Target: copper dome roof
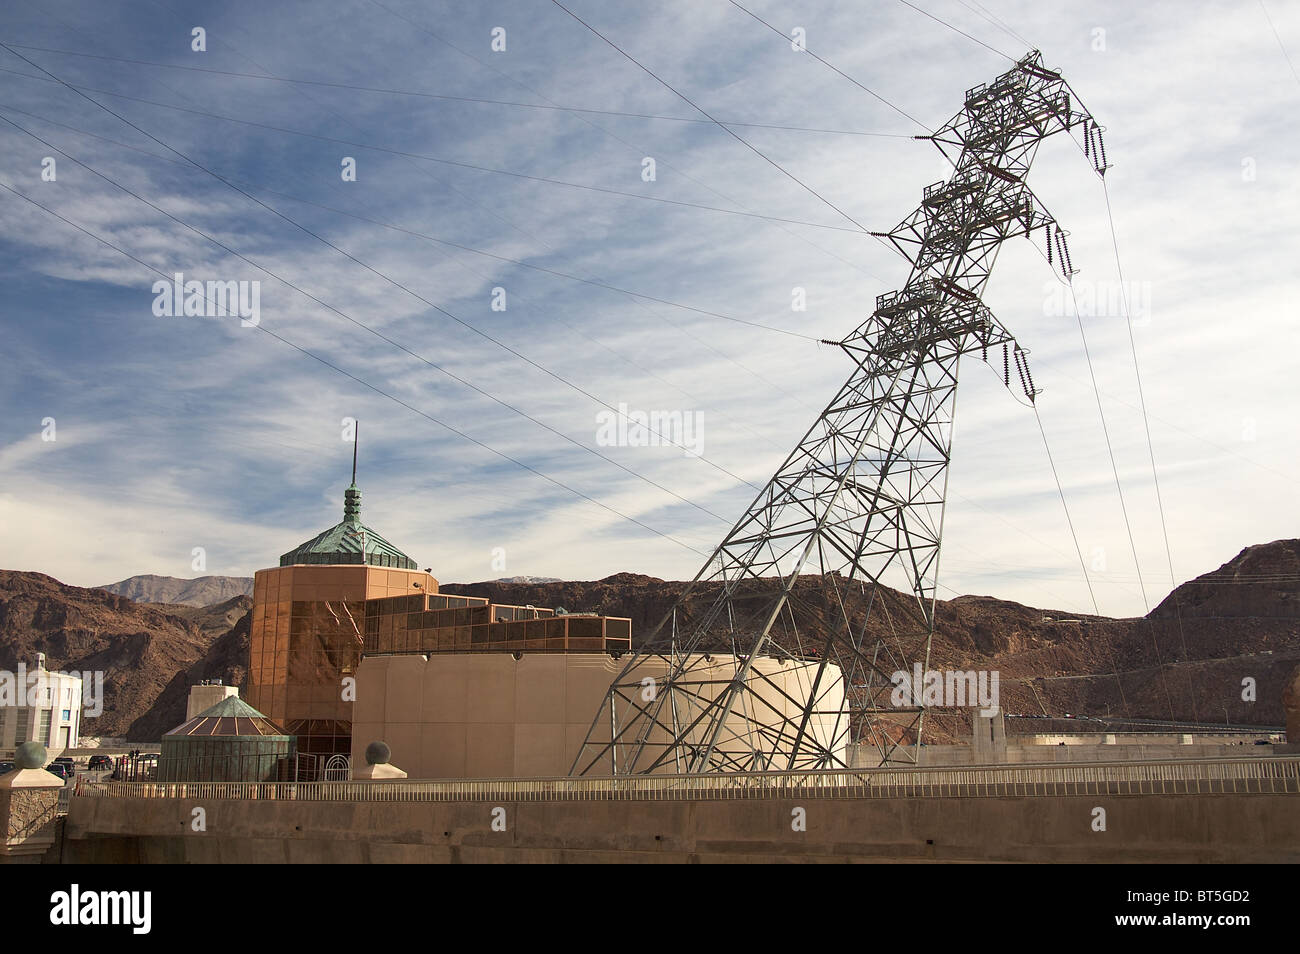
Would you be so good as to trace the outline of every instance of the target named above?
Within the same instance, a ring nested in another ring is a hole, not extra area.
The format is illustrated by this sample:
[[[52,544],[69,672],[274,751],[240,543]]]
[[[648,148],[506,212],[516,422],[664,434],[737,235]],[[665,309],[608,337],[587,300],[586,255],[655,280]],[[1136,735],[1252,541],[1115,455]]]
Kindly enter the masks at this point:
[[[225,699],[174,729],[166,733],[165,736],[228,737],[263,737],[272,736],[287,737],[287,732],[235,695]]]

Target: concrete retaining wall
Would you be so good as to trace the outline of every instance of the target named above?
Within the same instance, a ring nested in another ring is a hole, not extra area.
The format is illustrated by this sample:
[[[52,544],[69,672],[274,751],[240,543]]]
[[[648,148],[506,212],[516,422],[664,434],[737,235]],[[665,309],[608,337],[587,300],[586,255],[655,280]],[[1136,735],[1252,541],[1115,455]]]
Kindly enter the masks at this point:
[[[65,863],[600,862],[906,862],[910,861],[1300,863],[1300,814],[1296,795],[1241,794],[938,798],[692,800],[521,802],[277,802],[73,797],[62,854]],[[206,832],[191,831],[194,807],[206,810]],[[1092,831],[1094,807],[1106,809],[1106,832]],[[792,831],[793,809],[806,811],[806,831]],[[492,830],[493,808],[504,808],[505,831]]]
[[[998,764],[1053,763],[1080,763],[1126,761],[1161,761],[1177,759],[1237,758],[1270,757],[1280,754],[1278,746],[1190,744],[1089,744],[1045,745],[1008,743],[1005,756]],[[968,745],[921,746],[918,765],[935,767],[986,764],[978,761],[975,747]],[[850,767],[873,767],[879,764],[879,751],[874,747],[860,746]]]

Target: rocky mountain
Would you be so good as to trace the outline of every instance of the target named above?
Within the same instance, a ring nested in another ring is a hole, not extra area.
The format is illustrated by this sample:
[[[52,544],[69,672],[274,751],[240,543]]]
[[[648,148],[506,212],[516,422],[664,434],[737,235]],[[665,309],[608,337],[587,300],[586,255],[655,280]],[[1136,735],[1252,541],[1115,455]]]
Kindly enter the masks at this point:
[[[49,670],[103,672],[103,714],[83,719],[83,734],[156,741],[158,734],[140,735],[135,724],[158,706],[160,697],[177,678],[189,679],[189,672],[203,671],[190,680],[227,673],[208,670],[227,662],[232,674],[241,679],[247,658],[232,660],[213,652],[224,636],[213,636],[225,618],[252,603],[246,596],[190,619],[101,590],[69,586],[43,574],[0,570],[0,669],[14,671],[20,661],[32,668],[37,652],[45,652]]]
[[[1044,610],[986,596],[965,596],[938,602],[930,668],[998,670],[1003,709],[1016,714],[1061,716],[1067,713],[1175,721],[1280,726],[1284,721],[1280,694],[1300,659],[1300,540],[1281,540],[1248,548],[1218,569],[1179,586],[1145,618],[1115,619]],[[444,586],[444,592],[485,596],[502,603],[528,604],[631,617],[636,641],[647,639],[687,584],[622,572],[600,581],[515,585],[499,581]],[[824,586],[815,578],[798,580],[794,594],[807,618],[830,618]],[[890,590],[872,616],[869,632],[880,634],[889,619],[906,618],[914,603]],[[937,732],[964,739],[966,718],[953,717]],[[849,589],[841,595],[851,611],[864,609],[863,594]],[[1254,682],[1255,702],[1243,697],[1246,679]]]
[[[1218,569],[1179,586],[1145,618],[1115,619],[1044,610],[988,596],[964,596],[938,603],[930,664],[933,669],[998,670],[1003,708],[1016,715],[1063,715],[1276,726],[1284,724],[1280,697],[1300,659],[1300,540],[1282,540],[1248,548]],[[105,671],[104,715],[86,721],[85,733],[152,741],[183,720],[189,686],[204,678],[220,678],[243,688],[247,679],[250,598],[237,594],[199,608],[174,602],[141,604],[106,591],[68,586],[42,574],[0,570],[0,668],[11,669],[45,651],[49,668]],[[494,601],[631,617],[636,642],[645,642],[688,584],[631,573],[619,573],[597,581],[500,580],[441,586],[442,592],[486,597]],[[804,577],[795,587],[794,599],[813,624],[831,617],[824,580]],[[878,598],[871,620],[874,633],[914,612],[915,602],[888,590]],[[934,741],[964,739],[965,715],[939,716],[929,723]],[[851,611],[864,609],[865,593],[839,585],[839,594]],[[1254,702],[1244,690],[1244,680],[1254,681]],[[186,583],[165,577],[132,577]]]
[[[213,639],[206,652],[188,668],[176,672],[151,705],[132,722],[126,734],[127,738],[155,741],[166,732],[184,722],[190,688],[201,680],[219,678],[225,684],[239,687],[241,696],[246,696],[248,668],[251,613],[246,608],[233,625]],[[251,608],[251,598],[236,597],[241,601]],[[219,606],[225,606],[235,601],[228,601]]]
[[[140,603],[179,604],[194,607],[206,607],[241,595],[251,597],[253,593],[253,577],[207,576],[190,579],[152,575],[138,575],[98,588]]]
[[[1248,547],[1217,570],[1199,577],[1179,587],[1157,606],[1150,616],[1163,619],[1171,618],[1228,619],[1257,618],[1264,609],[1283,619],[1300,619],[1300,540],[1279,540],[1271,543]]]
[[[214,640],[228,633],[251,610],[253,602],[251,596],[240,595],[215,604],[197,607],[183,604],[153,603],[142,603],[166,614],[188,620],[196,624],[205,637]]]

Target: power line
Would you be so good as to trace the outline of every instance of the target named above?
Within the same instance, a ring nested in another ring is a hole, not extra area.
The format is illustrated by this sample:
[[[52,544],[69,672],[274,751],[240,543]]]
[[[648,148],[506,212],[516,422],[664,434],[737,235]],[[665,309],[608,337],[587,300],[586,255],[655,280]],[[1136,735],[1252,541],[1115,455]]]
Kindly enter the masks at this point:
[[[987,44],[943,19],[934,15],[906,0],[898,0],[905,6],[942,25],[948,29],[963,36],[987,50],[1014,62],[1015,58]]]
[[[1072,275],[1069,284],[1074,312],[1079,328],[1085,356],[1091,379],[1104,437],[1114,477],[1122,515],[1134,560],[1144,608],[1144,615],[1149,617],[1150,607],[1141,573],[1140,563],[1123,493],[1122,487],[1105,417],[1084,327],[1075,292]],[[1154,626],[1150,628],[1157,661],[1162,675],[1162,682],[1171,719],[1174,715],[1171,696],[1168,688],[1168,676],[1160,652]]]
[[[1099,607],[1085,563],[1060,479],[1050,448],[1047,437],[1036,403],[1031,398],[1031,404],[1048,459],[1081,569],[1096,616],[1101,616]],[[1128,708],[1118,670],[1114,647],[1112,645],[1111,654],[1112,668],[1123,706]]]
[[[624,289],[624,293],[628,295],[635,306],[669,327],[677,334],[681,335],[693,341],[702,349],[717,356],[735,366],[746,373],[764,382],[774,390],[790,399],[794,403],[804,407],[808,406],[796,395],[769,381],[767,377],[756,371],[740,360],[716,347],[708,341],[698,336],[688,327],[682,324],[672,321],[655,309],[650,307],[632,293]],[[527,237],[531,240],[549,248],[553,254],[557,255],[563,260],[572,258],[552,246],[549,246],[547,242],[532,232],[510,220],[498,209],[491,206],[485,205],[472,195],[459,188],[457,185],[434,176],[423,164],[415,162],[408,156],[400,156],[406,161],[419,173],[428,177],[442,187],[449,190],[468,202],[482,210],[484,214],[500,221],[508,227]],[[416,23],[398,14],[393,14],[405,20],[417,29],[428,34],[457,52],[479,64],[486,66],[517,85],[521,85],[530,93],[550,103],[545,95],[530,87],[517,81],[493,67],[483,63],[464,51]],[[635,366],[639,367],[636,363],[614,351],[602,342],[595,339],[559,318],[563,324],[597,344],[597,346],[617,356]],[[265,65],[239,52],[223,33],[222,42],[231,48],[232,52],[236,55],[250,63],[257,69],[265,73],[269,73]],[[787,234],[792,235],[814,248],[827,254],[844,263],[844,259],[814,242],[809,241],[796,233],[777,225],[779,229]],[[347,119],[341,116],[327,105],[323,105],[308,95],[306,91],[296,88],[298,93],[314,105],[323,108],[341,122],[348,123]],[[582,116],[577,116],[579,120],[585,124],[618,141],[626,143],[616,135]],[[696,180],[688,174],[683,173],[684,177],[702,186],[707,190],[725,199],[729,198],[704,184]],[[48,79],[14,71],[16,74],[39,80],[43,82],[56,82],[52,79]],[[167,85],[162,84],[172,93],[192,102],[191,98]],[[145,150],[140,150],[136,147],[118,143],[123,146],[157,158],[164,158]],[[740,425],[748,430],[761,440],[768,440],[743,423]],[[685,391],[669,382],[665,382],[682,393],[695,398]],[[178,108],[167,104],[156,104],[166,108]],[[659,380],[664,380],[650,371],[649,374]],[[375,3],[382,9],[387,10],[382,4]],[[94,136],[96,134],[88,133],[82,130],[83,134]],[[111,91],[105,91],[109,95],[116,95]],[[231,25],[236,29],[243,30],[236,25]],[[288,130],[292,134],[299,134],[295,131]],[[766,327],[756,323],[755,327]],[[699,309],[700,313],[705,313],[704,309]],[[236,118],[230,121],[239,122]],[[87,89],[87,87],[78,87],[82,89]],[[178,107],[183,111],[185,107]],[[75,26],[69,28],[75,30]],[[117,140],[105,140],[115,142]],[[361,148],[367,148],[363,144]],[[164,160],[173,162],[176,160]],[[647,301],[653,299],[647,297]],[[724,419],[728,416],[723,414]],[[55,125],[64,125],[56,123]],[[611,284],[609,287],[614,288]]]
[[[1300,84],[1300,74],[1298,74],[1287,50],[1262,0],[1258,0],[1262,12],[1275,38],[1291,72],[1298,86]]]
[[[192,226],[73,156],[37,136],[1,114],[0,120],[6,122],[118,188],[182,226],[194,232],[227,252],[284,284],[355,325],[467,387],[574,445],[632,475],[726,524],[728,519],[659,484],[653,480],[548,425],[519,408],[501,399],[340,310],[226,245],[197,227]],[[747,483],[743,478],[733,474],[711,461],[707,461],[712,466],[726,473],[742,483]],[[615,413],[622,413],[611,407]]]
[[[621,288],[595,279],[587,279],[542,266],[453,242],[420,232],[271,189],[262,184],[232,176],[233,182],[296,202],[356,219],[452,248],[570,280],[618,292],[628,296],[638,305],[673,328],[689,333],[640,303],[639,298],[699,313],[815,340],[809,336],[774,328]],[[125,143],[1,103],[0,108],[144,155],[156,160],[183,167],[183,162]],[[569,323],[556,314],[553,318],[602,349],[697,403],[700,398]],[[714,408],[713,413],[743,428],[757,439],[776,449],[784,449],[762,433]],[[705,347],[749,373],[759,376],[742,363],[697,338]],[[483,273],[469,269],[480,277],[487,278]]]
[[[1031,405],[1043,442],[1049,463],[1062,505],[1075,550],[1094,610],[1095,615],[1101,616],[1100,611],[1070,514],[1059,476],[1036,404]]]
[[[473,195],[461,189],[453,183],[434,175],[426,166],[411,159],[403,158],[414,170],[444,188],[449,190],[513,230],[546,248],[563,261],[568,261],[576,267],[578,263],[573,258],[539,236],[508,218],[501,210],[485,204]],[[627,295],[634,306],[671,328],[676,332],[694,341],[703,349],[717,355],[743,371],[761,381],[767,380],[742,362],[694,334],[690,329],[669,319],[647,304],[637,295],[626,290],[620,290]],[[605,351],[616,356],[633,367],[668,385],[697,403],[699,399],[694,395],[661,377],[657,374],[608,346],[605,342],[588,334],[576,326],[568,322],[560,315],[556,314],[553,318]],[[235,47],[227,35],[223,34],[220,41],[236,55],[264,73],[270,73],[266,66],[241,52]],[[356,126],[329,106],[321,103],[303,89],[294,90],[314,106],[321,108],[340,121],[350,125]],[[619,138],[582,116],[577,116],[581,122],[617,140]],[[776,385],[775,390],[802,406],[808,406],[796,396]],[[473,269],[450,256],[446,257],[486,280],[489,276]],[[738,422],[745,430],[772,445],[769,439],[759,434],[746,424]],[[556,105],[536,90],[525,86],[528,91],[549,103]],[[575,274],[574,280],[599,281],[596,276],[590,275],[585,280]],[[725,420],[732,420],[728,414],[714,411]],[[247,35],[247,31],[235,24],[234,28]],[[378,6],[386,10],[382,3],[372,0]],[[418,29],[423,29],[412,21],[407,20]],[[489,254],[472,249],[477,254]],[[453,47],[464,56],[469,55]],[[429,33],[444,43],[436,34]],[[816,248],[821,248],[813,243],[807,243]],[[607,285],[612,289],[616,286]],[[468,246],[461,247],[470,250]]]
[[[116,113],[107,107],[83,93],[74,89],[77,94],[120,120],[130,126],[176,155],[182,158],[210,176],[216,179],[229,187],[285,221],[293,225],[301,231],[333,249],[364,268],[415,298],[483,338],[493,343],[527,363],[531,366],[553,378],[571,389],[606,408],[626,420],[627,416],[622,410],[614,407],[598,398],[594,395],[555,372],[541,365],[510,347],[504,343],[482,331],[473,325],[467,322],[445,309],[415,292],[403,284],[379,271],[373,267],[357,258],[305,226],[249,193],[233,184],[228,180],[199,163],[187,155],[177,150],[140,127]],[[336,309],[330,309],[366,330],[396,346],[433,367],[450,375],[450,372],[448,372],[419,355],[400,345],[396,342],[386,338],[379,333],[355,320]],[[718,464],[706,458],[702,455],[696,455],[698,459],[708,464],[708,465],[734,479],[743,483],[749,482]],[[226,248],[230,253],[235,255],[245,261],[282,281],[285,281],[272,273],[261,266],[231,249]],[[652,427],[644,425],[649,432],[655,434],[668,443],[686,450],[679,442],[671,440]],[[15,54],[21,59],[23,59],[31,65],[57,80],[63,85],[73,88],[60,79],[24,57],[20,54]],[[485,391],[479,391],[486,396],[522,414],[524,413],[501,401],[494,396]],[[188,228],[192,228],[164,211],[160,209],[158,210],[162,212]],[[609,459],[590,448],[586,448],[591,452],[605,459]],[[312,298],[326,307],[331,307],[313,296],[307,296]],[[112,182],[114,181],[97,172],[95,173],[108,181]],[[725,522],[726,519],[712,513],[712,515]],[[290,283],[284,282],[297,290],[303,291]],[[6,45],[0,42],[0,48],[9,49]],[[693,506],[699,506],[689,501],[686,501]],[[4,120],[14,125],[12,120]],[[83,163],[80,163],[86,168],[91,168]],[[148,204],[153,205],[146,200],[140,199]],[[212,241],[216,243],[216,240],[206,236]],[[573,440],[561,434],[567,440]],[[465,382],[469,387],[475,387]],[[640,479],[649,480],[643,477]],[[685,501],[686,498],[679,498]],[[36,138],[34,134],[29,134]],[[220,247],[227,248],[224,245]],[[705,512],[713,513],[707,510]],[[579,446],[587,447],[580,444]],[[10,49],[9,52],[14,53]]]
[[[612,41],[566,7],[558,0],[550,1],[621,55],[726,132],[752,152],[861,230],[869,231],[859,222],[769,157],[731,129],[721,123],[705,110],[637,60]],[[877,239],[884,244],[884,239]]]
[[[0,68],[30,79],[61,83],[78,92],[94,92],[125,100],[214,119],[401,157],[457,167],[493,174],[598,193],[695,209],[856,234],[866,234],[862,229],[774,216],[743,210],[729,209],[691,202],[591,185],[550,177],[540,176],[418,153],[414,153],[368,143],[331,137],[267,123],[263,123],[199,109],[137,97],[99,88],[69,83]]]
[[[1206,437],[1188,430],[1169,420],[1150,414],[1141,408],[1121,398],[1098,389],[1097,393],[1110,400],[1135,410],[1143,410],[1144,416],[1153,418],[1163,425],[1202,442],[1218,450],[1233,453],[1235,457],[1292,483],[1300,482],[1296,477],[1285,473],[1251,458],[1239,455],[1233,450]],[[1079,383],[1085,383],[1052,363],[1041,358],[1037,358],[1036,363],[1052,369],[1061,376]],[[1031,245],[1038,257],[1048,261],[1043,249],[1036,245]],[[1069,283],[1053,271],[1053,276],[1062,286],[1069,287]],[[1105,183],[1103,178],[1103,190],[1105,190]],[[1097,387],[1094,379],[1092,386]],[[1125,297],[1125,309],[1127,305]]]
[[[933,131],[919,120],[876,92],[841,70],[804,45],[803,52],[811,56],[860,89],[901,115],[922,128],[928,133]],[[791,39],[784,32],[734,0],[727,0],[734,6],[787,41]]]
[[[962,5],[976,13],[988,22],[997,27],[1028,49],[1036,48],[1032,42],[1006,24],[1002,19],[998,17],[976,0],[972,0],[968,4],[967,0],[958,0]]]
[[[703,125],[712,125],[716,120],[559,105],[552,103],[542,104],[435,93],[420,91],[301,79],[265,73],[260,74],[168,63],[19,44],[9,44],[16,49],[193,72],[282,83],[450,101],[511,107]],[[728,126],[879,138],[913,139],[910,134],[808,127],[786,124],[746,122],[723,120],[722,124]]]
[[[483,60],[452,42],[435,31],[377,0],[368,0],[371,4],[427,36],[471,62],[548,103],[554,103],[544,93],[528,83],[499,68],[490,60]],[[683,326],[679,325],[645,305],[638,303],[639,307],[691,339],[707,350],[719,355],[794,403],[813,411],[819,410],[810,406],[797,395],[786,390],[766,376],[758,373],[733,357],[718,350]],[[771,226],[883,285],[887,283],[859,264],[844,257],[773,219],[769,219]],[[748,211],[749,207],[692,175],[688,171],[676,167],[665,159],[661,165],[726,202]],[[648,151],[630,142],[594,120],[578,114],[581,122],[632,151],[638,156],[644,157]],[[527,231],[507,221],[493,209],[486,209],[489,213],[526,235]]]
[[[708,555],[675,538],[576,489],[464,432],[336,365],[259,324],[253,327],[336,372],[503,459],[528,471],[556,486],[637,525],[648,531],[701,555]],[[85,228],[15,189],[0,179],[0,187],[25,200],[48,214],[136,262],[150,271],[170,281],[173,277],[142,260],[101,236]]]
[[[153,157],[153,159],[169,162],[176,165],[185,165],[182,161],[177,160],[169,159],[165,156],[160,156],[155,153],[147,151],[147,149],[141,149],[137,147],[132,146],[128,146],[124,143],[118,143],[117,140],[108,139],[104,136],[100,136],[95,134],[89,133],[85,130],[78,130],[71,126],[67,126],[63,123],[55,122],[53,125],[65,127],[65,129],[71,129],[80,133],[84,135],[88,135],[93,136],[97,139],[104,140],[104,142],[111,142],[120,146],[127,148],[134,149],[134,151],[142,153],[145,155]],[[225,40],[226,44],[231,46],[236,55],[240,56],[240,58],[243,58],[249,62],[258,69],[265,71],[267,71],[264,65],[259,62],[254,61],[249,57],[244,56],[235,49],[233,48],[233,44],[229,44],[229,40]],[[179,96],[186,100],[190,101],[196,105],[198,105],[191,97],[186,95],[172,87],[168,86],[169,85],[165,83],[161,85],[167,90],[173,94]],[[583,335],[591,341],[592,341],[600,347],[602,347],[611,354],[621,357],[621,355],[617,355],[617,352],[606,346],[601,342],[595,341],[595,339],[588,336],[590,335]],[[39,79],[43,82],[56,82],[54,78],[48,79],[43,78],[45,77],[33,77],[29,74],[17,74],[20,75],[25,75],[25,77],[33,79]],[[306,99],[310,101],[313,105],[317,105],[319,108],[321,104],[314,100],[312,100],[312,97],[299,90],[299,95],[301,95]],[[79,32],[76,27],[67,23],[63,21],[59,22],[64,22],[64,26],[68,27],[68,29],[74,32]],[[640,302],[636,302],[636,298],[632,300],[637,304],[646,311],[651,311],[651,313],[655,313],[650,309],[645,307],[645,305],[641,305]],[[456,190],[455,186],[448,186],[453,191],[457,192],[465,198],[469,199],[469,196],[464,196],[463,192]],[[326,111],[334,114],[335,118],[339,118],[340,121],[344,117],[339,117],[337,112],[335,113],[327,107],[325,107]],[[428,171],[420,166],[416,166],[422,173],[429,174]],[[430,178],[434,178],[434,182],[439,182],[439,185],[445,185],[445,183],[442,183],[440,179],[435,178],[430,175]],[[563,322],[563,317],[558,319],[571,328],[572,328],[572,325],[568,325],[568,322]],[[43,120],[43,117],[33,117],[46,122],[53,122],[48,120]],[[17,110],[17,112],[22,112],[28,116],[32,114],[23,112],[23,110]],[[170,10],[163,8],[166,12],[170,13]],[[685,391],[681,391],[682,394],[689,394]],[[241,29],[235,24],[235,29]],[[60,18],[56,16],[56,19],[60,19]],[[481,273],[480,276],[486,278],[486,276],[481,276]],[[460,265],[464,268],[466,266]],[[672,324],[669,321],[668,324]],[[577,328],[572,330],[578,330]],[[719,354],[723,354],[720,351]],[[737,360],[737,366],[739,364]],[[560,437],[564,437],[561,434]],[[9,124],[12,125],[12,123]],[[668,492],[671,493],[671,491]]]
[[[246,185],[283,198],[369,223],[387,229],[520,267],[587,285],[621,293],[631,297],[670,306],[701,315],[720,319],[771,332],[815,342],[821,341],[817,337],[669,300],[619,287],[597,279],[587,279],[580,276],[454,242],[415,230],[277,191],[263,185],[231,178]]]
[[[1114,222],[1106,181],[1102,176],[1102,185],[1121,296],[1121,301],[1131,349],[1141,412],[1151,466],[1158,511],[1171,581],[1181,643],[1185,659],[1189,655],[1181,615],[1181,609],[1168,532],[1149,421],[1147,413],[1138,357]],[[1189,692],[1194,718],[1198,717],[1195,707],[1195,690]],[[1191,675],[1187,674],[1189,689],[1191,689]]]
[[[815,342],[822,340],[817,337],[627,289],[596,279],[591,279],[480,249],[385,221],[272,189],[264,184],[232,176],[229,181],[292,201],[375,225],[379,227],[513,265],[583,284],[621,293],[633,298],[646,300],[708,317],[716,318],[771,332]],[[174,165],[185,167],[183,162],[23,110],[1,102],[0,107],[31,118],[128,149]]]
[[[554,103],[545,94],[529,84],[498,68],[489,61],[485,61],[467,52],[429,28],[376,0],[368,0],[371,4],[399,19],[481,67],[490,71],[548,103]],[[889,284],[853,261],[845,258],[773,220],[773,225],[779,230],[884,285]],[[634,151],[636,155],[643,157],[649,153],[601,125],[580,114],[575,114],[580,121]],[[663,166],[728,202],[745,207],[741,203],[664,160]]]

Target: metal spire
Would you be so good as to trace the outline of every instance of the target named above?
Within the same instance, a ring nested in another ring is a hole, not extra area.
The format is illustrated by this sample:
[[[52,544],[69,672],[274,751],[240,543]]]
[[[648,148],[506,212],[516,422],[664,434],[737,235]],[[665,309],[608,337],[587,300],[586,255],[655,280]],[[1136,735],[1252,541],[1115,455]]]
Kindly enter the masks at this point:
[[[354,440],[352,474],[352,481],[350,486],[345,492],[345,503],[344,522],[360,524],[361,494],[356,484],[357,451],[359,439],[359,422],[354,422]]]

